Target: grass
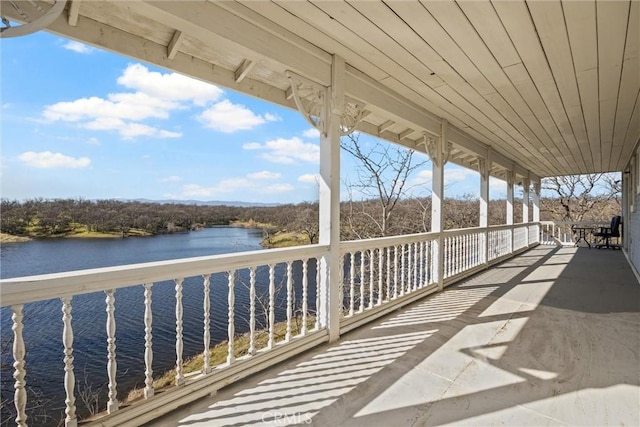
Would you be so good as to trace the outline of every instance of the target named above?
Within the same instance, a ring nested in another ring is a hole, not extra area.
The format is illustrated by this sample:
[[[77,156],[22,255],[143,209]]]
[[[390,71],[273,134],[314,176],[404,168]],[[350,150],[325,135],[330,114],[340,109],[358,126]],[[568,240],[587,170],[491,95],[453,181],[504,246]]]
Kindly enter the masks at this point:
[[[228,350],[228,341],[224,341],[210,348],[210,366],[213,367],[223,365],[227,363]],[[204,365],[204,353],[202,353],[190,358],[183,363],[183,374],[186,375],[191,373],[202,372]],[[248,354],[250,342],[250,333],[245,333],[234,338],[234,357],[239,358]],[[173,369],[164,373],[153,381],[153,387],[155,392],[175,385],[176,371]],[[269,334],[267,329],[262,329],[255,332],[255,349],[259,350],[267,347]],[[274,339],[275,343],[283,341],[286,336],[286,321],[274,323]],[[302,319],[301,317],[292,318],[291,331],[293,337],[301,333]],[[143,388],[137,388],[130,391],[124,403],[129,403],[142,397],[143,393]],[[307,319],[307,330],[311,330],[314,326],[315,322],[315,316],[309,315]]]
[[[276,233],[268,239],[263,239],[262,246],[266,248],[278,248],[295,246],[308,245],[309,241],[308,237],[304,233],[292,232],[280,232]]]

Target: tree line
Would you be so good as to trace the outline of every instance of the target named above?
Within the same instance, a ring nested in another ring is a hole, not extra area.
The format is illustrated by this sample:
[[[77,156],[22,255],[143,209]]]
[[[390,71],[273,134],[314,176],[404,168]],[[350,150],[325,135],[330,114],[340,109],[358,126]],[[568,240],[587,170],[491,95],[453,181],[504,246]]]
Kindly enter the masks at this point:
[[[59,199],[33,199],[22,201],[2,199],[0,207],[1,216],[0,229],[3,233],[20,236],[55,237],[73,233],[80,226],[89,231],[103,233],[117,233],[127,237],[134,229],[151,235],[194,230],[207,227],[232,224],[238,222],[248,225],[256,224],[263,229],[266,238],[280,231],[302,233],[310,243],[318,243],[318,203],[309,202],[271,206],[244,207],[109,200]],[[349,240],[425,232],[430,231],[431,217],[431,197],[398,199],[391,210],[374,198],[361,201],[348,200],[341,203],[341,239]],[[607,220],[620,211],[617,198],[591,197],[588,203],[580,198],[573,197],[567,200],[560,198],[546,198],[541,201],[541,220]],[[444,229],[465,228],[479,226],[479,202],[475,197],[467,196],[444,199]],[[489,206],[489,225],[506,224],[506,200],[491,200]],[[515,200],[515,223],[522,221],[521,200]],[[567,218],[567,209],[572,212]]]

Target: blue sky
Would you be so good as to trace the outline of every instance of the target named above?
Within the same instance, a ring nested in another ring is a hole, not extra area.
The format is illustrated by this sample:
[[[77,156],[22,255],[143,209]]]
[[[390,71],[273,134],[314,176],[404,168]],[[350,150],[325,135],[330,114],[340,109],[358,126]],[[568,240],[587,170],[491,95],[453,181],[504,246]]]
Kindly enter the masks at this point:
[[[3,198],[22,200],[35,197],[102,199],[107,198],[144,199],[215,200],[274,203],[317,201],[318,191],[315,176],[318,172],[318,135],[299,113],[127,58],[48,34],[41,32],[32,35],[1,40],[1,194]],[[446,165],[447,197],[478,193],[479,179],[477,172],[452,165]],[[429,195],[431,167],[428,162],[411,180],[413,195]],[[343,182],[356,180],[353,160],[343,151],[341,166]],[[492,198],[505,197],[505,182],[492,179]],[[371,138],[363,137],[366,144],[374,144]],[[342,199],[349,197],[343,187]]]

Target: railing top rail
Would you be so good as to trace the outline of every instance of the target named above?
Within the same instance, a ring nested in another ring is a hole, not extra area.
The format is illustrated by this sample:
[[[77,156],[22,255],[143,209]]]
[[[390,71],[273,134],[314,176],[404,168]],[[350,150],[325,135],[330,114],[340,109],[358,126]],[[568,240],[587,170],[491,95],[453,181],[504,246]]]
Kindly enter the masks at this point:
[[[347,241],[342,241],[340,244],[340,248],[342,252],[357,251],[363,249],[368,249],[393,246],[421,241],[430,240],[438,238],[439,233],[434,232],[430,233],[423,233],[395,236],[391,236],[359,240]]]
[[[592,226],[609,225],[611,221],[605,220],[600,221],[540,221],[541,225],[567,225],[588,226]]]
[[[395,236],[391,236],[349,241],[342,241],[340,244],[341,252],[347,252],[358,251],[366,249],[388,247],[397,245],[437,239],[441,233],[433,232],[423,233]],[[469,234],[482,232],[486,229],[483,227],[471,227],[469,228],[464,228],[445,230],[442,233],[444,237]],[[518,228],[539,224],[539,222],[531,222],[527,223],[521,223],[510,225],[493,225],[486,228],[490,231],[494,230]]]
[[[501,225],[492,225],[488,227],[489,231],[500,230],[508,229],[525,228],[533,225],[537,225],[541,223],[539,222],[528,222],[526,223],[518,223],[510,225],[503,224]]]
[[[263,250],[199,257],[109,267],[6,279],[0,280],[0,306],[6,306],[88,293],[180,278],[223,272],[236,269],[254,267],[282,262],[323,256],[328,250],[328,245],[310,245],[287,248]]]

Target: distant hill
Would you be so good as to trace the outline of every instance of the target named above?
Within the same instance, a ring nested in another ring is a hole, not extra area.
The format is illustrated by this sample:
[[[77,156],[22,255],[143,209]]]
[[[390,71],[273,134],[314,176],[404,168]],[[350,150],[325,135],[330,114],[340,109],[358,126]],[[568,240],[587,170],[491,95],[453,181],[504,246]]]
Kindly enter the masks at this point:
[[[116,199],[124,202],[129,201],[133,201],[143,203],[173,204],[193,205],[200,206],[223,206],[246,207],[269,207],[280,206],[280,203],[261,203],[253,202],[231,201],[211,201],[189,200],[174,200],[170,199],[164,200],[138,199]]]

